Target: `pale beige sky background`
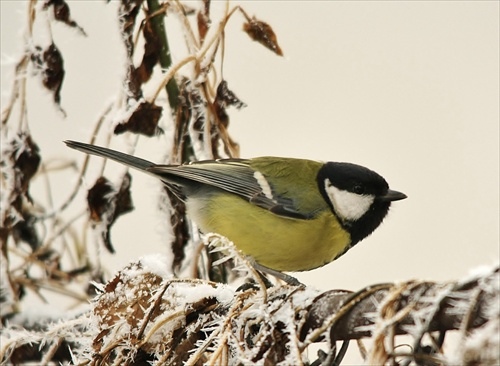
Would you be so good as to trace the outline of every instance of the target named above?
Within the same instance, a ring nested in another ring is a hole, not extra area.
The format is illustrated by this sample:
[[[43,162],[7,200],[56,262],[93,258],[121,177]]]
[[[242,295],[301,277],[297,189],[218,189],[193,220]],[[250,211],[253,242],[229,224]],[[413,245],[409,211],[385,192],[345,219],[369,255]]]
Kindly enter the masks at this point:
[[[224,75],[231,88],[249,107],[231,114],[230,134],[241,144],[242,157],[277,155],[352,162],[367,166],[383,175],[392,187],[408,194],[408,200],[395,203],[383,226],[338,261],[317,270],[296,275],[301,281],[322,289],[345,288],[355,290],[370,283],[413,279],[448,280],[460,278],[474,267],[499,260],[499,1],[257,1],[240,2],[248,13],[272,24],[286,57],[279,58],[252,41],[241,31],[242,17],[236,16],[228,25]],[[123,52],[114,20],[116,6],[102,1],[70,2],[73,17],[90,35],[85,38],[59,24],[52,28],[54,39],[63,53],[67,72],[62,93],[62,104],[68,115],[65,121],[51,106],[51,98],[34,83],[30,83],[30,127],[42,150],[51,156],[63,155],[82,161],[79,153],[67,150],[61,141],[65,139],[89,140],[91,126],[121,85]],[[116,269],[141,255],[166,251],[161,242],[155,199],[156,182],[138,173],[133,173],[135,182],[145,188],[134,192],[134,201],[139,214],[121,217],[112,234],[119,255],[105,259]],[[21,31],[25,18],[23,2],[1,0],[2,104],[9,93],[14,60],[21,50]],[[138,155],[158,162],[161,158],[160,148],[145,140],[139,143]],[[184,46],[182,41],[171,39],[174,63]],[[122,246],[142,240],[145,232],[150,232],[150,244]]]

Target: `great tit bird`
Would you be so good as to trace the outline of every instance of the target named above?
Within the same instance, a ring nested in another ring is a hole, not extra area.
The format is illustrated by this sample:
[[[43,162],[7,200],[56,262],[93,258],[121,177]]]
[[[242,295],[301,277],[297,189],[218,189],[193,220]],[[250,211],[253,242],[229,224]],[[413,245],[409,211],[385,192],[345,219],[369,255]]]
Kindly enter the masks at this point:
[[[159,165],[118,151],[74,141],[64,141],[69,147],[87,153],[111,159],[154,176],[167,185],[171,191],[185,201],[188,215],[204,233],[214,232],[226,237],[234,243],[237,248],[250,258],[258,270],[272,274],[290,282],[295,282],[282,271],[304,271],[320,267],[336,259],[374,231],[381,223],[388,212],[391,202],[404,199],[407,195],[390,189],[384,178],[375,172],[355,164],[339,162],[324,163],[301,159],[273,157],[261,157],[249,159],[226,159],[201,161],[180,165]]]

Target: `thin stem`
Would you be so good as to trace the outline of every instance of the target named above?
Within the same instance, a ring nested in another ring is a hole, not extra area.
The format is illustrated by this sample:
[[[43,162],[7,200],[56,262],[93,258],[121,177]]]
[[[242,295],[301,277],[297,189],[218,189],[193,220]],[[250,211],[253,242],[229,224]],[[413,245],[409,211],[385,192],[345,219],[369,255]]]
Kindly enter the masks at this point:
[[[156,34],[159,38],[162,45],[159,60],[162,69],[166,70],[172,65],[172,61],[164,21],[163,10],[159,14],[151,17],[151,23]],[[166,85],[166,89],[170,107],[174,113],[178,105],[179,89],[174,77],[171,77]],[[151,15],[162,8],[158,0],[147,0],[148,8]]]

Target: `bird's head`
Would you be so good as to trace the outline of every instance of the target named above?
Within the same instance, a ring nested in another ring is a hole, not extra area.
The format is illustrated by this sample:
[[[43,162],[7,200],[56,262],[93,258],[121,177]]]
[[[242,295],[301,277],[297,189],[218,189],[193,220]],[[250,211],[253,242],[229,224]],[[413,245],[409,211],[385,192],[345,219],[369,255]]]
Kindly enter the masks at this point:
[[[373,232],[380,224],[388,212],[391,202],[406,198],[405,194],[390,189],[385,179],[375,172],[364,167],[349,163],[328,162],[320,169],[317,179],[319,188],[324,198],[341,224],[351,235],[352,246]]]

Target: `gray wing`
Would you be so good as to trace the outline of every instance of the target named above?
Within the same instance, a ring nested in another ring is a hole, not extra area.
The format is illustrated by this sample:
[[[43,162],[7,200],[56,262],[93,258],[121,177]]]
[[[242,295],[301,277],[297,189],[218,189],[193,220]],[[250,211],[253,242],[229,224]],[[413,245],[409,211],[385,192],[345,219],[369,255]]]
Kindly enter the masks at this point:
[[[264,176],[251,168],[248,160],[240,159],[222,159],[214,161],[202,161],[179,166],[157,165],[147,168],[147,172],[154,174],[167,183],[179,185],[188,189],[196,186],[200,183],[208,186],[215,187],[238,196],[257,206],[264,208],[276,214],[293,218],[304,219],[309,219],[310,217],[299,212],[295,207],[292,200],[275,194],[272,189],[272,184],[267,181]]]
[[[314,215],[300,213],[291,199],[278,195],[273,191],[272,186],[263,175],[255,171],[250,167],[249,160],[239,159],[227,159],[196,162],[189,164],[175,166],[167,165],[157,165],[149,161],[142,159],[110,149],[102,147],[74,141],[64,141],[69,147],[86,153],[111,159],[128,166],[145,172],[162,180],[172,192],[182,199],[183,193],[189,193],[189,190],[195,191],[200,183],[208,186],[215,187],[238,196],[257,206],[264,208],[278,215],[300,219],[310,219]]]

